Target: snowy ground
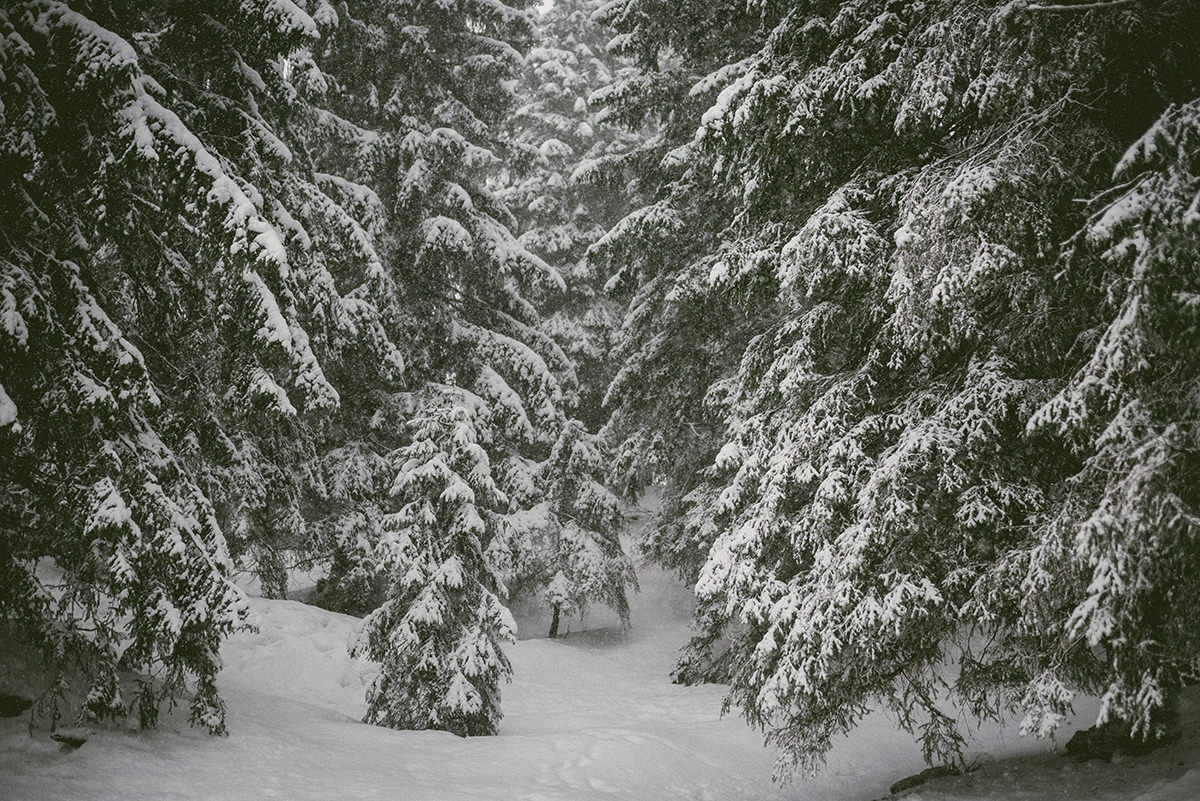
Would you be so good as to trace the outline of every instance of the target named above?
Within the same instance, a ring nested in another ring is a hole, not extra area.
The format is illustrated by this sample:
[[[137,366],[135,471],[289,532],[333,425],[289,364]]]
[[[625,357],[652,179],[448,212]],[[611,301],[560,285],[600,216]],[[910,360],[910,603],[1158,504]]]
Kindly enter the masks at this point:
[[[177,714],[155,732],[97,732],[81,749],[66,754],[45,737],[28,738],[23,720],[0,720],[0,799],[48,801],[55,799],[348,799],[546,801],[553,799],[700,799],[730,801],[873,799],[885,796],[891,783],[923,768],[917,747],[882,716],[872,717],[835,749],[823,774],[779,787],[770,778],[774,756],[739,718],[719,719],[721,687],[675,687],[667,678],[675,653],[688,636],[689,593],[672,577],[644,564],[639,571],[643,591],[632,601],[635,628],[626,634],[599,614],[561,640],[526,639],[510,649],[516,677],[504,692],[505,717],[499,737],[464,739],[437,732],[396,732],[359,723],[371,667],[348,660],[345,646],[357,620],[294,602],[256,601],[261,633],[236,637],[223,651],[226,664],[220,683],[229,707],[230,737],[214,739],[189,729]],[[1193,725],[1181,741],[1148,757],[1114,763],[1081,763],[1044,752],[1050,744],[1026,741],[996,727],[981,733],[975,747],[981,769],[965,777],[938,780],[913,790],[909,797],[932,801],[967,799],[1193,801],[1200,799],[1200,735]],[[526,618],[526,635],[544,633],[545,620]],[[1185,712],[1195,722],[1197,703]]]

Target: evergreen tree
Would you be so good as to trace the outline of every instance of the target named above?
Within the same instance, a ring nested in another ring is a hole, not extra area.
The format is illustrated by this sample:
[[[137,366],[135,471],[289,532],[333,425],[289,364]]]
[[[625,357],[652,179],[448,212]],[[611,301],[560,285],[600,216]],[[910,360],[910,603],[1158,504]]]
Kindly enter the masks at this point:
[[[635,60],[638,70],[599,90],[592,99],[625,126],[650,128],[656,133],[619,161],[622,168],[634,174],[649,203],[627,215],[589,248],[588,258],[612,271],[607,289],[626,300],[626,312],[612,357],[619,366],[607,392],[607,436],[617,444],[610,480],[630,499],[652,484],[664,484],[663,509],[642,545],[652,556],[693,582],[717,531],[709,511],[718,491],[705,477],[723,443],[724,427],[720,406],[728,392],[728,382],[761,315],[762,283],[745,277],[745,297],[707,291],[707,279],[717,255],[738,240],[725,229],[736,216],[738,194],[721,191],[692,139],[702,116],[725,81],[740,74],[766,23],[739,6],[681,4],[646,14],[635,4],[609,3],[596,14],[620,30],[612,45]],[[730,34],[724,37],[701,22],[719,18]]]
[[[600,598],[622,610],[631,574],[616,542],[614,506],[592,483],[598,451],[567,416],[578,400],[574,369],[530,302],[563,290],[562,276],[512,235],[513,219],[491,188],[509,146],[498,133],[513,103],[511,78],[532,30],[524,11],[496,3],[341,3],[252,0],[137,5],[33,0],[1,11],[4,210],[14,222],[3,232],[0,359],[0,440],[3,444],[0,614],[19,651],[41,648],[51,677],[44,707],[57,723],[61,701],[73,702],[88,720],[135,711],[150,724],[162,702],[193,690],[192,719],[218,732],[225,726],[215,684],[220,640],[249,621],[243,595],[229,582],[233,559],[256,570],[266,595],[284,595],[290,557],[332,558],[330,586],[342,604],[375,613],[363,649],[383,663],[369,717],[380,723],[478,733],[496,730],[499,680],[509,672],[498,643],[513,631],[498,597],[550,536],[572,605]],[[411,471],[422,461],[464,469],[486,527],[459,516],[474,501]],[[548,493],[551,515],[530,514]]]
[[[83,12],[58,1],[8,5],[0,15],[4,36],[4,211],[12,222],[3,233],[4,328],[0,335],[4,457],[3,614],[13,642],[42,649],[51,681],[42,707],[56,723],[62,701],[77,704],[82,719],[118,717],[135,708],[143,723],[153,723],[160,703],[193,688],[192,721],[222,732],[224,711],[214,687],[219,641],[248,620],[244,599],[229,581],[231,566],[222,527],[241,537],[247,520],[259,542],[269,544],[299,521],[298,481],[308,449],[306,420],[336,405],[339,396],[322,371],[311,330],[330,340],[313,311],[340,301],[320,259],[290,258],[307,241],[288,207],[310,185],[304,167],[273,129],[291,107],[294,91],[282,71],[283,56],[317,36],[317,23],[299,7],[289,2],[147,5],[87,4]]]
[[[339,444],[325,458],[335,490],[327,507],[334,559],[329,591],[370,607],[379,573],[388,576],[382,606],[371,618],[359,651],[381,661],[381,677],[373,689],[368,720],[393,727],[446,728],[461,734],[493,733],[499,721],[499,681],[510,672],[497,643],[511,634],[512,624],[499,625],[500,599],[523,568],[544,518],[528,513],[541,502],[540,466],[552,453],[578,397],[572,363],[545,330],[530,297],[543,297],[564,288],[560,273],[522,245],[510,231],[514,220],[491,187],[508,149],[499,127],[514,102],[510,78],[532,33],[525,13],[498,3],[348,3],[338,7],[339,24],[318,58],[329,74],[326,113],[316,119],[311,139],[319,161],[360,186],[371,187],[381,212],[375,237],[397,298],[397,341],[409,341],[403,391],[375,389],[354,399],[358,410],[342,419],[352,447]],[[460,457],[445,444],[449,413],[459,431],[473,431],[469,485],[477,494],[485,529],[459,529],[448,517],[404,541],[400,563],[393,543],[396,527],[412,527],[417,508],[439,508],[442,487],[408,477],[415,448],[441,448],[447,464]],[[451,557],[458,570],[452,587],[434,574]],[[391,471],[396,498],[380,497],[380,476]],[[407,580],[410,563],[430,566],[424,578]],[[436,596],[442,605],[437,617],[426,616],[425,600]],[[470,632],[471,666],[459,649],[463,631]],[[400,508],[385,517],[368,511],[396,505]]]
[[[538,298],[546,329],[570,357],[580,381],[580,402],[574,413],[593,431],[603,425],[602,399],[614,369],[609,354],[619,320],[617,304],[603,292],[608,276],[584,258],[587,248],[622,216],[637,194],[622,163],[642,138],[607,119],[605,110],[589,104],[589,98],[631,70],[626,60],[608,54],[605,48],[613,33],[590,18],[598,3],[575,0],[542,8],[537,17],[537,45],[526,55],[518,104],[508,123],[513,144],[508,160],[509,181],[500,194],[513,211],[522,244],[563,274],[565,290]]]
[[[546,585],[543,596],[553,615],[549,637],[557,636],[562,615],[585,613],[590,603],[600,602],[614,609],[625,626],[630,625],[626,586],[637,586],[632,565],[622,549],[619,536],[625,525],[623,509],[618,499],[597,480],[603,475],[605,450],[601,438],[587,433],[580,421],[571,421],[564,429],[549,458],[540,468],[548,525],[537,531],[535,545],[530,551],[535,568],[525,567],[524,573],[541,579]]]
[[[657,202],[624,218],[592,251],[621,265],[635,293],[625,325],[622,369],[610,392],[617,404],[611,429],[625,440],[620,468],[633,485],[665,472],[669,494],[654,550],[686,570],[697,564],[700,633],[680,673],[693,678],[719,636],[729,636],[730,699],[783,750],[785,762],[811,766],[877,702],[921,738],[928,760],[958,755],[962,737],[938,700],[948,695],[980,716],[1024,712],[1024,730],[1050,733],[1079,691],[1102,696],[1101,714],[1148,738],[1162,734],[1173,696],[1200,671],[1194,615],[1198,598],[1196,410],[1179,401],[1195,388],[1194,255],[1196,49],[1193,2],[1080,5],[861,2],[736,9],[625,0],[605,10],[650,78],[668,46],[679,54],[691,97],[716,98],[705,112],[672,105]],[[658,89],[634,80],[611,101],[625,109],[651,108]],[[706,351],[710,372],[683,371]]]
[[[498,682],[509,678],[512,669],[499,643],[514,640],[516,624],[495,593],[500,583],[488,551],[503,548],[506,529],[503,513],[508,501],[492,478],[488,455],[479,442],[472,409],[463,401],[476,400],[447,388],[439,399],[443,405],[412,421],[412,442],[398,452],[400,468],[391,491],[401,505],[398,511],[384,519],[384,535],[376,546],[390,582],[387,600],[366,619],[362,636],[352,650],[380,663],[381,671],[369,692],[366,721],[403,729],[442,728],[462,736],[495,733],[500,718]]]

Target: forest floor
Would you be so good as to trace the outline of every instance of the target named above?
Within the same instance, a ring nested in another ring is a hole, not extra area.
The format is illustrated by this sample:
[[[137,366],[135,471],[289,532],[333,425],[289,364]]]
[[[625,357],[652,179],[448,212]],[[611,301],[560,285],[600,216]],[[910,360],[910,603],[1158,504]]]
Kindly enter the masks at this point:
[[[515,679],[503,692],[504,719],[498,737],[462,739],[440,732],[399,732],[361,724],[364,691],[372,676],[372,666],[349,659],[345,647],[359,621],[297,602],[254,600],[261,631],[235,637],[224,647],[220,687],[228,705],[229,737],[213,738],[189,728],[180,710],[151,732],[95,731],[80,749],[67,752],[43,735],[29,737],[24,719],[0,720],[0,797],[9,801],[223,799],[395,799],[407,801],[501,801],[702,799],[706,801],[864,801],[886,797],[890,784],[925,768],[915,743],[883,715],[874,714],[835,747],[824,770],[814,777],[772,783],[773,752],[735,714],[720,718],[723,686],[681,687],[668,680],[677,650],[687,640],[691,593],[673,576],[639,563],[640,593],[632,598],[633,629],[625,631],[599,611],[558,641],[541,640],[547,621],[532,611],[517,615],[525,638],[510,649]],[[1017,738],[1014,728],[988,727],[976,733],[970,753],[978,769],[967,775],[933,780],[903,794],[909,798],[936,801],[1060,799],[1064,801],[1195,801],[1200,798],[1200,703],[1192,696],[1183,710],[1188,724],[1181,740],[1144,758],[1082,763],[1051,752],[1055,744]],[[1075,728],[1067,725],[1058,737],[1059,749]]]

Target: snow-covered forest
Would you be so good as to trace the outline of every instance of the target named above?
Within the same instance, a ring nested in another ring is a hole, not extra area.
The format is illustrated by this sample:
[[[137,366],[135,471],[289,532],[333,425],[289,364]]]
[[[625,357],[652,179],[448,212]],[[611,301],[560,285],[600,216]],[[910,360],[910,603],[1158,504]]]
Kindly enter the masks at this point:
[[[13,0],[0,8],[0,795],[15,798],[763,799],[1038,798],[1186,801],[1200,796],[1200,200],[1200,3],[1195,0],[750,0]]]

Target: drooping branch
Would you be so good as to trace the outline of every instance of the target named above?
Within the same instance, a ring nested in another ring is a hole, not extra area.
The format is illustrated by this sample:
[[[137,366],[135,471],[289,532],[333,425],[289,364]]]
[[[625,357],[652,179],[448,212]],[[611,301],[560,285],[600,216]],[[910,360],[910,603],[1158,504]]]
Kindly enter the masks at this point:
[[[1024,10],[1042,12],[1056,12],[1079,11],[1102,9],[1121,6],[1136,2],[1138,0],[1102,0],[1098,2],[1071,4],[1035,4],[1027,6]]]

